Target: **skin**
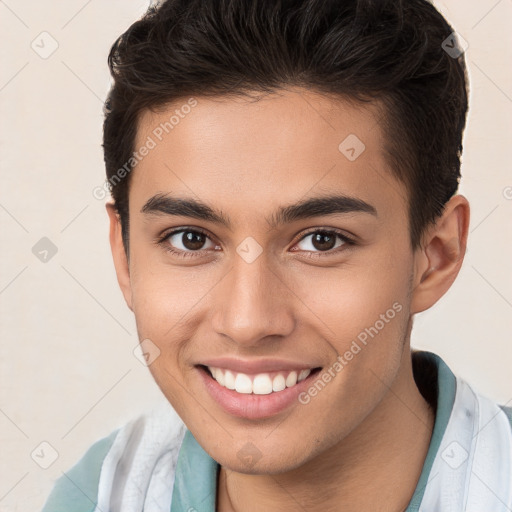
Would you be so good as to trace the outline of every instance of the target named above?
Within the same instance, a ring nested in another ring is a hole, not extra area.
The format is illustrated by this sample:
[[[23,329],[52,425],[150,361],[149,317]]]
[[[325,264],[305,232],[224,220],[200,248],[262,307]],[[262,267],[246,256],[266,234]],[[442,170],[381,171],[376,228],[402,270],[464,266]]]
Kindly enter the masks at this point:
[[[317,511],[404,510],[415,490],[429,445],[435,416],[415,385],[411,368],[410,337],[413,315],[429,308],[447,291],[459,271],[465,251],[469,219],[469,204],[463,196],[453,196],[436,224],[427,229],[418,250],[410,246],[406,187],[393,177],[383,154],[384,141],[375,104],[359,106],[309,90],[287,89],[255,101],[235,97],[197,98],[198,104],[134,169],[129,193],[130,251],[128,260],[123,248],[119,219],[112,204],[106,204],[110,220],[110,239],[118,280],[126,302],[135,315],[140,340],[149,338],[162,352],[149,367],[153,377],[199,443],[221,466],[218,480],[217,511]],[[328,369],[366,327],[372,326],[396,302],[403,308],[306,406],[298,403],[279,414],[258,421],[238,418],[227,413],[208,395],[195,365],[209,357],[228,356],[246,359],[282,358]],[[315,216],[270,228],[267,220],[276,209],[307,198],[337,193],[358,198],[374,206],[377,216],[362,212]],[[158,193],[198,199],[223,213],[231,221],[231,229],[216,223],[187,217],[140,213],[147,200]],[[159,245],[155,240],[174,227],[202,228],[208,235],[198,256],[182,259],[168,252],[165,244],[184,250],[181,234]],[[355,245],[341,245],[324,252],[312,244],[311,228],[337,229],[355,239]],[[140,118],[136,147],[140,147],[155,128],[186,100],[159,113],[147,112]],[[367,148],[355,161],[349,161],[337,147],[350,134],[356,134]],[[236,247],[249,235],[263,248],[260,256],[250,264],[238,255]],[[236,455],[249,442],[260,452],[260,459],[251,466]]]

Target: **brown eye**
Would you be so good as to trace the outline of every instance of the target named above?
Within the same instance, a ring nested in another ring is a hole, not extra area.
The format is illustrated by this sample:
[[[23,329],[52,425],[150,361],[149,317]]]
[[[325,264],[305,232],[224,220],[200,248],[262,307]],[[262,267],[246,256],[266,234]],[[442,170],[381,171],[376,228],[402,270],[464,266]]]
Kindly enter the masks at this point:
[[[175,251],[190,252],[196,252],[210,248],[216,247],[206,234],[196,230],[188,229],[182,229],[170,233],[164,238],[164,242],[172,247]],[[211,246],[205,246],[206,242],[210,242]]]
[[[298,242],[298,246],[302,245],[299,249],[304,251],[317,252],[324,252],[331,251],[344,245],[352,243],[350,239],[342,234],[331,230],[316,230],[318,231],[311,232],[306,235]]]
[[[312,238],[312,245],[317,249],[323,251],[332,249],[335,245],[336,241],[336,235],[326,232],[320,232],[314,234]]]
[[[187,231],[182,233],[181,237],[181,241],[184,247],[190,250],[197,250],[201,249],[204,244],[206,238],[204,234],[190,231]]]

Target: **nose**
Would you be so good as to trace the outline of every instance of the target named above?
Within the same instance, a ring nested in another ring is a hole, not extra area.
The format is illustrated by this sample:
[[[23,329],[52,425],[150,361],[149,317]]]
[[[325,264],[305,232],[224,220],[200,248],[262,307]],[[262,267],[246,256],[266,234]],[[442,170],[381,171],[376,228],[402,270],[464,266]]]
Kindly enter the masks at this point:
[[[288,336],[296,326],[292,310],[293,294],[278,274],[278,270],[271,269],[264,252],[254,261],[249,263],[237,255],[235,256],[233,266],[216,290],[216,295],[213,300],[215,310],[212,316],[212,328],[219,334],[242,346],[255,346],[277,337]]]

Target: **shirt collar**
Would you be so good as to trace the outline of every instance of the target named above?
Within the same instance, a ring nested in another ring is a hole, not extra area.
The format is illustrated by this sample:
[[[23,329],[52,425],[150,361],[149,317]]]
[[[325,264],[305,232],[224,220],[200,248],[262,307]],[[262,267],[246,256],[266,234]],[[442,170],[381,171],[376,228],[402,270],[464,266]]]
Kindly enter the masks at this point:
[[[429,447],[418,483],[410,503],[405,512],[417,512],[419,508],[428,483],[433,463],[439,451],[440,445],[448,424],[454,403],[456,390],[456,377],[443,360],[437,355],[433,353],[425,351],[413,352],[413,357],[417,357],[420,364],[434,364],[437,368],[437,402],[435,422]]]
[[[171,512],[214,512],[216,501],[217,475],[220,465],[209,456],[199,444],[187,428],[180,450],[177,463],[172,497]]]

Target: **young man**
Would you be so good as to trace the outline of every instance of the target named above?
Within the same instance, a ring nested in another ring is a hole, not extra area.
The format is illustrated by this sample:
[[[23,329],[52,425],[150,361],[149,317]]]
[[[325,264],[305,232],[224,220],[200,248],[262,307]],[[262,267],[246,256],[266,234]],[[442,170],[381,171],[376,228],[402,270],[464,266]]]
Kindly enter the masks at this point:
[[[468,201],[457,193],[467,102],[465,65],[450,26],[427,0],[292,0],[170,0],[153,9],[115,42],[109,60],[114,81],[106,106],[104,146],[107,175],[114,202],[106,205],[111,224],[110,240],[119,284],[137,323],[138,334],[152,374],[167,400],[166,408],[142,416],[94,444],[79,463],[58,481],[44,512],[168,511],[211,512],[377,510],[385,512],[512,511],[512,411],[480,396],[433,353],[410,351],[413,315],[431,307],[445,294],[458,274],[465,252],[469,219]]]

